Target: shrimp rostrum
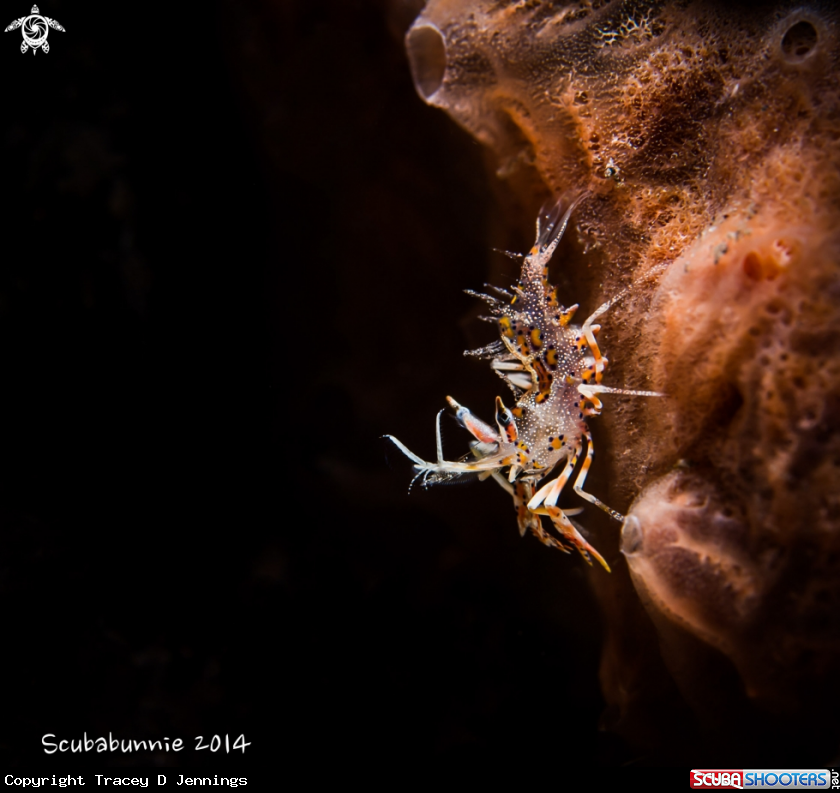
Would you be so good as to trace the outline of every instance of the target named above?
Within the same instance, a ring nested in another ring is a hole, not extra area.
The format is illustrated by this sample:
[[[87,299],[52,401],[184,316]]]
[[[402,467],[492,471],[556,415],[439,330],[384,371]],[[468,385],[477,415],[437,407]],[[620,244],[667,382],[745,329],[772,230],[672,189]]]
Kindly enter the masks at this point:
[[[515,405],[510,409],[496,396],[494,425],[486,423],[450,397],[446,397],[458,421],[473,437],[468,455],[459,461],[443,460],[439,413],[436,421],[437,461],[424,461],[393,436],[387,436],[414,464],[418,478],[426,487],[477,472],[480,479],[492,478],[513,497],[520,534],[530,531],[546,545],[567,553],[576,548],[590,565],[592,556],[609,572],[607,562],[582,535],[578,525],[569,518],[582,510],[561,508],[556,505],[565,486],[574,475],[573,491],[621,522],[623,516],[583,489],[595,450],[586,419],[602,412],[601,393],[647,396],[662,396],[656,392],[615,389],[600,384],[609,360],[601,353],[596,338],[600,326],[595,323],[622,295],[603,304],[579,326],[572,322],[579,305],[561,306],[556,288],[548,282],[548,265],[578,201],[574,201],[563,213],[560,201],[538,216],[536,242],[523,260],[520,281],[511,291],[491,286],[496,295],[468,292],[485,301],[499,330],[500,339],[483,348],[464,354],[489,360],[491,366],[513,391]],[[542,516],[548,517],[557,535],[543,527]]]

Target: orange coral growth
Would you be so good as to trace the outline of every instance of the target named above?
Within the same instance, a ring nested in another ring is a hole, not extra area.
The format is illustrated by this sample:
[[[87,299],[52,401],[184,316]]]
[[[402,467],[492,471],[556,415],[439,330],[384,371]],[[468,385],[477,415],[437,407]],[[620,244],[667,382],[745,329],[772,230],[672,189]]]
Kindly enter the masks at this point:
[[[602,425],[613,446],[611,502],[621,509],[635,498],[622,538],[632,580],[659,632],[663,659],[686,703],[720,728],[733,713],[785,712],[803,720],[840,695],[840,498],[837,494],[840,442],[840,118],[837,11],[829,3],[769,3],[747,9],[722,3],[526,2],[430,0],[406,38],[417,91],[429,103],[445,110],[495,154],[497,172],[533,206],[545,193],[586,192],[575,217],[588,256],[565,263],[568,287],[597,304],[629,284],[631,294],[603,325],[616,385],[653,388],[669,395],[665,403],[621,405],[612,397]],[[610,633],[602,675],[615,727],[630,735],[645,705],[644,653],[626,638],[640,627],[638,612],[629,623],[622,601],[633,590],[620,583],[598,583]],[[742,690],[722,700],[714,695],[721,665],[732,664]]]

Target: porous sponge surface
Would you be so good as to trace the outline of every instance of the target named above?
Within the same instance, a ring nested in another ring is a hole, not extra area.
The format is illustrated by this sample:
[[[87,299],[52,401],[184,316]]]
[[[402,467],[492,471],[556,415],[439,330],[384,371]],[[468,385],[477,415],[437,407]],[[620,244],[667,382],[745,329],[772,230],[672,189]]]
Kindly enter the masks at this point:
[[[630,512],[622,540],[632,583],[658,629],[667,665],[688,702],[698,710],[715,682],[688,661],[698,642],[725,656],[736,668],[748,704],[774,712],[805,713],[837,699],[840,664],[840,154],[839,16],[834,4],[776,2],[748,6],[709,2],[653,3],[430,0],[406,38],[417,90],[426,102],[443,109],[494,153],[496,172],[520,193],[586,193],[574,217],[585,256],[564,264],[569,286],[590,295],[593,307],[629,285],[630,294],[604,323],[604,348],[611,361],[610,384],[661,390],[668,398],[620,405],[610,397],[601,424],[612,448],[608,472],[611,503]],[[620,582],[600,585],[610,636],[602,668],[607,699],[626,711],[640,700],[642,651],[634,651]],[[600,261],[595,275],[585,255]]]

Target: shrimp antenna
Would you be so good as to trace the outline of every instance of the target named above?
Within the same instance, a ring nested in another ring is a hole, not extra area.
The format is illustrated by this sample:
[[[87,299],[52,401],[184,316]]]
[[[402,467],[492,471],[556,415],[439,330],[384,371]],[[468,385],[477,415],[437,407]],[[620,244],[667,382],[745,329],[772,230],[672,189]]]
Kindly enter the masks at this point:
[[[496,248],[492,248],[493,251],[504,255],[511,259],[516,261],[520,261],[525,256],[524,254],[516,253],[502,249]]]

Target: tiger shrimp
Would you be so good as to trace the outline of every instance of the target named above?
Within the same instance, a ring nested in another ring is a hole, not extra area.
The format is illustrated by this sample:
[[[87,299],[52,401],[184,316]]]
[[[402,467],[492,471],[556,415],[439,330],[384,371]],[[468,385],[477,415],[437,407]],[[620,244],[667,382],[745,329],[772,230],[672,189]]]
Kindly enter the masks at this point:
[[[437,461],[424,461],[393,436],[387,436],[413,463],[423,487],[475,473],[481,479],[493,478],[513,499],[521,536],[530,530],[543,544],[569,554],[575,548],[591,566],[592,556],[609,572],[609,565],[579,531],[579,526],[569,518],[583,510],[558,508],[557,501],[584,456],[573,484],[574,492],[622,523],[625,517],[583,488],[594,456],[593,439],[586,420],[602,412],[601,393],[656,397],[662,393],[612,388],[600,384],[609,360],[601,352],[596,337],[601,326],[594,322],[623,297],[623,293],[599,306],[580,326],[571,322],[580,305],[565,307],[559,303],[557,289],[548,282],[548,264],[566,229],[579,197],[562,213],[562,200],[538,214],[535,244],[523,258],[519,283],[508,290],[487,285],[496,295],[466,291],[486,302],[493,316],[484,318],[497,324],[500,340],[464,354],[485,359],[513,392],[515,403],[510,409],[496,396],[494,424],[487,424],[451,397],[446,398],[458,421],[472,436],[469,454],[457,461],[443,460],[439,411],[436,423]],[[547,515],[558,536],[549,533],[541,520]],[[556,469],[560,475],[548,480]]]

